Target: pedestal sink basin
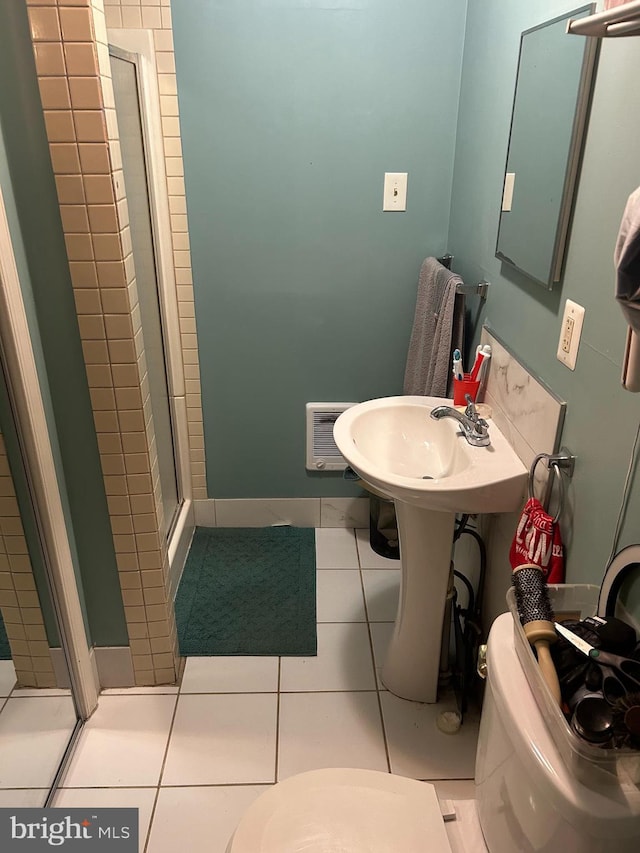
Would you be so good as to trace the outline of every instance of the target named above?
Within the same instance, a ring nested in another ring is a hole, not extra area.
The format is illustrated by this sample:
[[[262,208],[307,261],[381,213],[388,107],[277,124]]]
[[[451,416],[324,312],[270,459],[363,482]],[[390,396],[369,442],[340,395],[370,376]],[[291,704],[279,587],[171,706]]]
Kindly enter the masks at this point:
[[[404,698],[430,703],[436,702],[443,618],[450,571],[455,513],[494,513],[515,511],[522,506],[528,472],[493,421],[489,424],[490,446],[472,447],[459,432],[459,424],[449,417],[434,421],[430,416],[431,409],[451,401],[426,396],[400,396],[370,400],[351,407],[336,420],[333,437],[343,456],[364,481],[395,502],[399,536],[402,571],[400,598],[394,631],[382,672],[382,680],[390,691]]]

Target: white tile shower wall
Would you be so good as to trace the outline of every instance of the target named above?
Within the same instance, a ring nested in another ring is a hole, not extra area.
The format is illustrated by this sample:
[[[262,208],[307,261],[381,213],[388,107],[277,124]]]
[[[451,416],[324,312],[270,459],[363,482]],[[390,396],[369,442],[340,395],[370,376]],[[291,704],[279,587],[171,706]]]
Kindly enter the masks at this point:
[[[196,333],[192,275],[179,118],[170,0],[104,0],[107,31],[115,29],[147,29],[153,32],[160,101],[165,161],[165,174],[169,199],[174,264],[186,391],[186,404],[189,435],[191,479],[194,499],[203,500],[207,497],[199,364]]]
[[[508,351],[489,329],[483,328],[480,343],[492,345],[492,355],[484,400],[492,407],[492,418],[528,469],[537,453],[554,453],[564,418],[565,404],[560,401]],[[481,531],[486,543],[488,568],[484,594],[483,623],[487,631],[496,616],[507,610],[505,596],[511,582],[512,569],[509,559],[509,551],[520,515],[519,511],[514,513],[481,517]],[[534,490],[537,497],[543,496],[546,483],[546,470],[542,464],[537,466]]]

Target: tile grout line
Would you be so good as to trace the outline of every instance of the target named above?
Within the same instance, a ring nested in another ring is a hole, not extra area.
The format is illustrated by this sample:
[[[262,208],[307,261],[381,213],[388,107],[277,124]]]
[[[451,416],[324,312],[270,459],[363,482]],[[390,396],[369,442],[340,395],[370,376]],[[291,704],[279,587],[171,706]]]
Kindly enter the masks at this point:
[[[364,582],[361,563],[360,552],[358,545],[357,535],[354,529],[354,535],[356,535],[356,547],[358,558],[360,580],[368,634],[376,695],[381,725],[384,746],[388,772],[391,773],[391,766],[390,755],[380,693],[373,642]]]
[[[275,785],[278,781],[279,761],[280,720],[281,686],[281,674],[282,658],[279,656],[278,663],[277,698],[276,703],[276,720],[275,743],[274,783]]]
[[[158,779],[158,783],[156,787],[156,793],[151,811],[147,833],[143,851],[147,853],[148,847],[150,841],[153,824],[155,818],[158,800],[164,771],[174,726],[180,697],[181,685],[180,683],[176,697],[174,709],[172,716],[166,745]],[[166,696],[171,694],[162,694]]]

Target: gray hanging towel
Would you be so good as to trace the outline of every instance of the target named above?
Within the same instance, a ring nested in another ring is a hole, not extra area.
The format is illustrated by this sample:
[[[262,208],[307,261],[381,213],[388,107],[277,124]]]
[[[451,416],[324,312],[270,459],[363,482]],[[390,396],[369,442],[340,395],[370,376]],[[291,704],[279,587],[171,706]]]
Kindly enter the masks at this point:
[[[626,341],[622,372],[622,383],[625,389],[634,392],[640,392],[640,187],[630,195],[624,211],[614,253],[614,262],[616,270],[616,298],[629,325]]]
[[[614,254],[614,261],[616,268],[616,297],[629,324],[635,332],[640,333],[640,187],[630,195],[625,208],[618,236]]]
[[[452,365],[452,352],[456,347],[462,351],[464,318],[464,296],[457,293],[457,285],[462,283],[461,277],[450,271],[433,257],[429,257],[424,260],[420,270],[414,320],[408,352],[404,378],[403,393],[409,395],[450,396],[453,382]]]

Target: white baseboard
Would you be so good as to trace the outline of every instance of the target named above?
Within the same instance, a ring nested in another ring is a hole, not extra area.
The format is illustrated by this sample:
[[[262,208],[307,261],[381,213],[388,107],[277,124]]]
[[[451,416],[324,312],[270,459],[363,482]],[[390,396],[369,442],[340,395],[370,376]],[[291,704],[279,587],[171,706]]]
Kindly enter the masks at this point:
[[[194,500],[195,525],[207,527],[262,527],[285,524],[301,527],[369,527],[369,498],[282,498],[260,499],[216,499]]]
[[[127,645],[120,647],[92,647],[91,656],[101,689],[120,687],[135,687],[135,679],[130,649]]]

